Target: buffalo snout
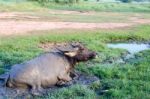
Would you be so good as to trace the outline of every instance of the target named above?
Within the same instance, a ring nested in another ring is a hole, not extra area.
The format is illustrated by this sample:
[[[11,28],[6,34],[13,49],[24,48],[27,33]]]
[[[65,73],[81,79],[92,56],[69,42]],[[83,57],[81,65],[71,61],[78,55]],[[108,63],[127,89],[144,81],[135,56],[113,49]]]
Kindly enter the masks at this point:
[[[91,59],[97,58],[96,57],[97,53],[96,52],[92,52],[90,53],[88,58]]]
[[[80,53],[78,54],[74,57],[76,61],[80,62],[83,61],[87,61],[95,58],[96,56],[96,52],[91,51],[87,50],[85,51],[78,52]]]

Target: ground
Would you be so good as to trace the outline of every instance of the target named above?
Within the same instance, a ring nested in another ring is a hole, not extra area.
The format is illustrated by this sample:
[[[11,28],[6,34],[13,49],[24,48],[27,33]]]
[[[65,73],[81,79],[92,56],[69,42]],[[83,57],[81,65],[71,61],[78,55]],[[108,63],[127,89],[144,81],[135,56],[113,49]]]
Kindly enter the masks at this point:
[[[149,80],[150,72],[149,74],[150,68],[149,66],[150,62],[149,60],[150,56],[150,50],[143,51],[136,54],[136,57],[125,61],[125,63],[118,63],[117,60],[123,57],[127,54],[127,51],[122,49],[112,49],[107,47],[107,43],[125,42],[150,43],[150,14],[145,12],[124,12],[112,11],[108,12],[104,11],[99,12],[95,11],[79,11],[57,10],[43,10],[41,11],[15,11],[1,12],[0,15],[0,72],[3,73],[8,71],[14,64],[21,63],[25,61],[29,60],[47,51],[56,44],[62,44],[70,42],[80,42],[90,49],[96,51],[98,54],[98,58],[91,61],[85,63],[81,63],[76,66],[76,70],[82,73],[91,76],[96,77],[100,80],[91,82],[89,85],[77,84],[72,85],[68,87],[59,88],[42,96],[36,96],[31,98],[56,99],[64,99],[68,98],[75,99],[97,99],[101,98],[108,99],[124,99],[129,98],[142,99],[140,98],[149,99],[150,97],[150,78]]]

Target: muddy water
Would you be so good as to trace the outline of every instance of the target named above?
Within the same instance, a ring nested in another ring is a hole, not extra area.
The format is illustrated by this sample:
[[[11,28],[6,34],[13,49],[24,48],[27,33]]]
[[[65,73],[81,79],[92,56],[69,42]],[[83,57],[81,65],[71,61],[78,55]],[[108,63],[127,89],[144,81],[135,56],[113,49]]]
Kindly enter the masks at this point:
[[[139,43],[141,44],[135,43],[119,43],[115,44],[108,44],[106,45],[110,48],[115,48],[124,49],[128,51],[129,53],[125,56],[122,58],[120,58],[124,60],[123,61],[124,63],[126,59],[127,60],[131,58],[135,58],[135,54],[141,51],[150,49],[150,44],[146,43],[148,44],[144,43]]]
[[[130,54],[134,55],[134,54],[144,50],[146,50],[150,49],[150,45],[148,44],[144,44],[130,43],[119,43],[115,44],[108,44],[107,46],[110,48],[118,48],[127,50]]]

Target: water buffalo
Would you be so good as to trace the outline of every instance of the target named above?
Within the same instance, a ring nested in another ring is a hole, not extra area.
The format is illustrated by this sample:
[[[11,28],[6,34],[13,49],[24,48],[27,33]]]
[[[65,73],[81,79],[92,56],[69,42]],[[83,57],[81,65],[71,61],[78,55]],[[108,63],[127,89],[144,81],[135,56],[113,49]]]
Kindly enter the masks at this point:
[[[91,59],[95,58],[96,54],[95,52],[89,50],[82,45],[80,44],[69,44],[69,45],[61,47],[58,47],[54,50],[41,55],[29,61],[27,61],[23,63],[12,66],[12,68],[9,73],[7,79],[5,80],[5,84],[7,87],[16,88],[27,88],[31,89],[32,92],[34,92],[38,90],[39,92],[42,88],[46,88],[56,84],[60,85],[73,79],[72,78],[70,75],[72,72],[76,63],[83,61],[87,61]]]

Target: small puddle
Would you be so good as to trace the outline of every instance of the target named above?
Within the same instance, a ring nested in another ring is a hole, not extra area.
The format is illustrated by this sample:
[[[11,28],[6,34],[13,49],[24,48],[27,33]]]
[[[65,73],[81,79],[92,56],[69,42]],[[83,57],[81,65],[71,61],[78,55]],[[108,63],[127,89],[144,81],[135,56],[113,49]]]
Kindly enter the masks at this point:
[[[118,48],[127,50],[127,51],[130,53],[126,55],[123,59],[124,60],[132,58],[134,58],[134,55],[139,52],[141,51],[150,49],[150,44],[146,43],[148,44],[144,43],[139,44],[137,43],[118,43],[116,44],[108,44],[106,45],[110,48]]]
[[[126,49],[131,55],[132,53],[132,55],[141,51],[150,49],[150,45],[148,44],[144,44],[130,43],[118,43],[116,44],[108,44],[106,45],[110,48],[115,48]]]

